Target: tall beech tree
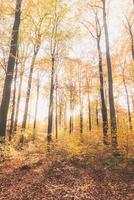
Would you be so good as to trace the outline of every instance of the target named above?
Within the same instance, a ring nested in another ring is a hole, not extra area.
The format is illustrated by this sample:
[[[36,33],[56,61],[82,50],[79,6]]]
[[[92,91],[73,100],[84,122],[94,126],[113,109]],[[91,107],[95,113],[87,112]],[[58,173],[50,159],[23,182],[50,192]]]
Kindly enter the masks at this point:
[[[15,63],[18,42],[19,32],[20,23],[21,11],[22,0],[16,0],[15,16],[14,23],[12,31],[11,40],[9,56],[7,66],[6,75],[4,83],[3,93],[2,96],[2,100],[0,110],[0,137],[2,137],[2,141],[5,137],[6,131],[6,127],[8,111],[9,107],[11,92],[11,87],[13,78]]]
[[[12,108],[11,116],[11,120],[9,134],[9,141],[11,141],[13,132],[14,124],[15,109],[15,104],[16,96],[17,82],[17,78],[18,72],[17,67],[18,69],[18,52],[17,54],[16,63],[14,77],[13,93]]]
[[[105,37],[106,53],[107,66],[108,74],[108,86],[109,100],[110,116],[111,133],[112,145],[114,151],[117,147],[117,127],[116,120],[115,107],[114,103],[113,86],[112,69],[111,57],[110,53],[109,40],[109,36],[107,23],[106,6],[106,1],[104,0],[102,0],[103,10],[103,19],[104,27]]]
[[[91,22],[83,23],[88,32],[92,37],[92,38],[96,40],[96,44],[98,53],[98,60],[99,76],[100,88],[101,106],[102,119],[103,127],[103,142],[104,144],[108,144],[108,124],[107,109],[105,100],[104,89],[104,82],[103,65],[102,54],[101,45],[101,41],[102,29],[103,27],[100,22],[99,15],[99,10],[96,6],[92,7],[89,3],[90,12],[92,8],[93,16],[93,20],[91,24]],[[98,106],[96,103],[96,117],[97,127],[98,125]],[[90,107],[89,105],[89,109],[90,111]]]

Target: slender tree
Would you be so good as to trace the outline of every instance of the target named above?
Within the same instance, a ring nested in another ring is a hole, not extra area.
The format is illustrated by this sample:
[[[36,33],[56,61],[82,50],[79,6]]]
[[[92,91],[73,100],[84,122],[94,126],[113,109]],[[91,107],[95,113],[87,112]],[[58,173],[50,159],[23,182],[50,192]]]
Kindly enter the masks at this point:
[[[93,23],[89,23],[89,27],[87,24],[84,24],[89,33],[92,37],[92,38],[96,40],[97,49],[98,53],[98,60],[99,76],[100,88],[101,106],[102,121],[103,125],[103,143],[106,144],[108,143],[108,123],[107,112],[107,108],[105,99],[104,90],[104,77],[103,68],[102,61],[103,63],[102,56],[102,52],[100,42],[101,42],[102,28],[103,28],[100,23],[100,20],[98,16],[98,9],[99,8],[95,7],[92,9],[94,16],[94,25],[91,24]],[[96,104],[96,113],[97,127],[98,125],[98,109]],[[90,6],[91,8],[91,5]]]
[[[11,92],[11,88],[13,77],[15,62],[16,55],[17,51],[18,38],[19,34],[20,20],[21,12],[21,8],[22,0],[16,0],[15,18],[13,27],[12,32],[10,48],[9,58],[8,61],[6,75],[4,83],[4,85],[2,99],[0,110],[0,137],[3,137],[2,141],[5,137],[6,131],[6,127],[8,111],[9,107]]]
[[[19,84],[18,93],[16,105],[15,121],[14,124],[14,132],[15,134],[17,130],[18,120],[20,108],[20,102],[21,98],[22,86],[24,73],[25,65],[25,63],[23,63],[21,67],[20,74],[20,80]]]
[[[18,56],[17,54],[16,63],[15,72],[14,76],[14,80],[13,93],[12,107],[11,120],[10,128],[9,133],[9,141],[11,141],[13,132],[14,122],[15,109],[16,97],[17,80],[18,70],[17,71],[18,65]]]
[[[108,86],[109,100],[110,116],[111,133],[112,145],[114,151],[117,147],[117,129],[116,118],[114,102],[113,87],[112,69],[111,59],[109,43],[109,36],[107,24],[106,13],[106,1],[104,0],[102,0],[103,8],[103,19],[105,35],[106,54],[107,65],[108,73]]]
[[[125,71],[125,66],[124,66],[120,67],[122,68],[122,78],[123,82],[126,95],[127,103],[128,114],[128,118],[129,126],[130,130],[132,130],[132,120],[130,108],[130,103],[128,90],[126,81],[125,74],[124,69]],[[123,64],[125,65],[125,63]]]
[[[39,72],[37,75],[37,90],[36,99],[35,110],[34,119],[33,132],[33,139],[35,139],[36,128],[37,122],[38,106],[39,100],[40,87],[40,83]]]
[[[89,131],[93,130],[92,129],[92,125],[91,112],[91,106],[89,94],[88,95],[88,121]]]
[[[34,53],[33,55],[31,64],[30,69],[28,80],[27,90],[26,95],[25,105],[23,119],[22,125],[22,129],[25,130],[27,121],[28,114],[28,110],[30,97],[31,92],[32,80],[33,73],[34,67],[35,62],[36,58],[37,55],[40,47],[40,42],[38,43],[34,46]]]
[[[55,97],[56,95],[55,100],[55,129],[56,135],[56,139],[58,139],[58,77],[56,73],[56,78],[55,83],[56,81],[55,86]]]

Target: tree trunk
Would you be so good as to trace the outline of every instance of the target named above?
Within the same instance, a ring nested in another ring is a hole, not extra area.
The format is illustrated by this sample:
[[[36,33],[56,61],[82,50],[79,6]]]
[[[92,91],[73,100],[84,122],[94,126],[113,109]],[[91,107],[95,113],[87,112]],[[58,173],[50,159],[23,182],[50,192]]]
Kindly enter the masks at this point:
[[[71,106],[72,103],[70,99],[70,114],[69,127],[69,132],[71,135],[72,131],[72,104]]]
[[[89,131],[93,130],[92,129],[91,115],[91,108],[90,101],[89,92],[88,95],[88,121]]]
[[[18,122],[19,112],[20,104],[21,94],[22,86],[24,71],[24,66],[22,66],[21,69],[20,77],[20,81],[19,85],[18,94],[16,106],[15,122],[14,125],[14,133],[16,133],[17,129]]]
[[[134,61],[134,39],[132,33],[130,34],[131,40],[131,49],[133,61]]]
[[[73,131],[73,108],[72,95],[72,87],[70,90],[70,113],[69,126],[69,133],[71,134]]]
[[[16,65],[15,72],[14,81],[13,96],[12,106],[11,121],[9,135],[9,141],[11,141],[13,132],[14,118],[15,111],[15,107],[16,93],[16,88],[17,78],[17,74],[18,70],[17,72],[18,64],[18,57],[16,60]]]
[[[62,108],[63,104],[62,106],[63,102],[63,99],[61,97],[60,99],[59,112],[59,124],[60,130],[63,126],[62,125]]]
[[[67,103],[65,101],[64,110],[64,131],[68,130],[67,129]]]
[[[99,60],[99,72],[100,88],[101,104],[102,122],[103,120],[103,143],[106,144],[108,143],[108,134],[107,136],[108,126],[107,111],[107,110],[104,94],[104,84],[103,75],[102,60],[102,54],[100,46],[100,38],[98,38],[97,41],[97,45]]]
[[[51,142],[52,138],[52,128],[53,122],[52,124],[53,120],[52,122],[53,118],[53,100],[54,96],[53,98],[54,88],[54,74],[55,60],[53,56],[52,58],[52,65],[51,74],[51,78],[50,93],[49,107],[48,118],[48,134],[47,138],[48,140],[48,144]]]
[[[96,99],[96,126],[99,127],[99,122],[98,109],[98,103]]]
[[[56,135],[56,139],[58,139],[58,85],[57,74],[56,77],[56,88],[55,89],[56,97],[55,101],[56,99],[55,104],[56,108],[55,117],[55,129]]]
[[[6,129],[7,118],[9,106],[11,93],[11,86],[13,78],[14,69],[15,63],[16,54],[17,50],[18,37],[19,33],[20,20],[21,12],[21,6],[22,0],[18,0],[16,1],[15,18],[12,33],[12,37],[11,41],[9,57],[8,61],[6,74],[3,91],[1,106],[0,111],[0,136],[3,141],[5,139]]]
[[[104,27],[105,35],[106,51],[107,66],[108,72],[108,87],[109,99],[110,115],[111,134],[112,144],[113,150],[116,150],[117,148],[117,129],[116,118],[114,102],[113,89],[113,84],[112,73],[112,69],[110,53],[109,42],[109,38],[107,24],[106,17],[106,13],[105,0],[101,1],[103,2],[103,17]]]
[[[33,139],[35,139],[36,126],[37,122],[37,118],[38,108],[39,94],[40,86],[39,75],[38,73],[37,87],[37,94],[36,98],[35,111],[34,119],[33,132]]]
[[[28,110],[30,97],[31,92],[32,78],[33,72],[35,61],[39,48],[37,48],[34,53],[32,60],[32,62],[30,68],[29,76],[28,80],[27,91],[26,95],[25,106],[22,125],[22,130],[25,130],[27,121],[28,114]]]
[[[128,115],[129,127],[131,131],[132,129],[132,120],[131,116],[130,107],[129,96],[127,87],[125,78],[124,73],[124,69],[122,69],[122,72],[123,82],[126,94],[127,101]]]
[[[80,67],[78,63],[78,75],[79,89],[79,99],[80,113],[79,117],[80,121],[80,132],[82,135],[83,129],[83,106],[82,97],[81,84],[81,76]]]
[[[80,133],[83,133],[83,112],[81,108],[80,113]]]

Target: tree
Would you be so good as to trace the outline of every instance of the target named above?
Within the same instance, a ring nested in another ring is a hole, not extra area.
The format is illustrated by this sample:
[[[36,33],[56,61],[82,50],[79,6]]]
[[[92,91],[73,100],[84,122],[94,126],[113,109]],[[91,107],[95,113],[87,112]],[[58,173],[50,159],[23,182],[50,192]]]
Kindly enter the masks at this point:
[[[102,62],[102,57],[101,44],[100,46],[102,31],[102,26],[100,22],[99,15],[99,10],[96,6],[92,7],[89,3],[89,8],[92,8],[93,16],[94,20],[91,22],[83,23],[85,27],[88,31],[88,32],[92,37],[92,38],[96,40],[97,49],[98,53],[98,60],[99,76],[100,88],[101,106],[102,119],[103,125],[103,142],[104,144],[108,144],[108,126],[107,109],[104,94],[104,78]],[[97,127],[98,125],[98,106],[96,101],[96,113]],[[89,112],[90,110],[90,104],[89,106]],[[90,118],[89,116],[89,120],[90,122]]]
[[[18,65],[18,52],[17,54],[16,63],[15,70],[14,79],[13,94],[12,106],[11,119],[10,127],[9,134],[9,141],[11,141],[13,132],[14,124],[14,119],[15,111],[15,107],[16,93],[17,81],[18,69],[17,71]]]
[[[132,120],[130,108],[130,103],[128,90],[125,76],[125,70],[126,64],[125,61],[123,65],[121,65],[122,74],[122,78],[123,82],[126,95],[127,103],[128,114],[128,118],[129,126],[130,130],[132,130]]]
[[[62,30],[62,26],[61,25],[64,20],[65,17],[69,10],[64,2],[64,1],[59,3],[59,2],[60,1],[56,0],[54,2],[54,7],[53,11],[51,28],[50,37],[50,47],[51,65],[51,72],[50,91],[49,99],[48,118],[48,127],[47,131],[48,135],[47,137],[48,139],[48,143],[50,143],[52,138],[53,117],[54,97],[55,80],[56,76],[56,63],[59,56],[60,47],[63,46],[64,41],[65,41],[69,38],[68,36],[68,32],[64,32],[64,30]]]
[[[108,87],[109,99],[110,115],[111,134],[112,138],[112,145],[114,151],[117,147],[117,129],[116,118],[114,102],[113,87],[112,69],[112,68],[110,52],[109,41],[109,36],[107,24],[106,13],[106,1],[104,0],[102,0],[103,8],[103,19],[105,35],[106,54],[107,65],[108,75]]]
[[[78,88],[79,100],[80,114],[79,118],[80,120],[80,133],[84,132],[83,131],[83,105],[82,90],[82,72],[81,67],[82,67],[80,63],[79,64],[79,60],[77,66],[78,64]]]
[[[31,39],[33,42],[33,54],[31,62],[29,74],[27,87],[25,103],[24,113],[23,117],[22,126],[22,130],[25,130],[27,122],[28,110],[30,97],[32,84],[32,79],[34,68],[35,63],[37,55],[40,49],[41,43],[42,43],[48,27],[49,27],[49,18],[47,18],[48,14],[48,12],[47,8],[42,8],[38,7],[38,5],[39,2],[37,2],[37,4],[34,4],[33,2],[33,11],[30,16],[28,14],[28,19],[29,17],[31,21],[30,25],[33,27],[33,31],[31,34]],[[42,0],[40,3],[43,7],[44,5],[44,4],[42,5]]]
[[[40,80],[39,73],[38,71],[37,78],[37,91],[36,98],[35,111],[34,119],[33,132],[33,139],[35,139],[36,126],[37,124],[37,120],[38,106],[39,97],[40,89]]]
[[[3,92],[1,105],[0,110],[0,137],[4,138],[1,140],[5,139],[6,129],[7,118],[9,105],[10,101],[11,92],[11,88],[13,77],[14,71],[15,61],[17,50],[18,39],[20,23],[21,9],[22,0],[16,0],[15,17],[14,24],[13,26],[11,39],[10,50],[8,62],[7,67],[6,76],[5,78]]]
[[[20,71],[18,71],[18,75],[20,80],[19,79],[18,94],[16,102],[16,110],[15,117],[14,128],[14,132],[15,134],[17,130],[18,120],[20,108],[20,103],[22,90],[22,86],[23,80],[25,69],[26,62],[28,58],[28,53],[26,49],[26,53],[22,47],[22,53],[19,57],[18,59],[19,59],[20,64],[21,68],[20,66]],[[25,44],[24,45],[25,47]],[[29,45],[28,46],[29,48]],[[19,52],[20,54],[20,51]]]

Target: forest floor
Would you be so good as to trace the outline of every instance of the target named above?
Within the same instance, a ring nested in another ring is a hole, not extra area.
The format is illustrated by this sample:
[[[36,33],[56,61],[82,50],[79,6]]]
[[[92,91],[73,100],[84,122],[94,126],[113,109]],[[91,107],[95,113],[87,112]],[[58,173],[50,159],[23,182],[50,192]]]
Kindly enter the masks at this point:
[[[31,144],[31,146],[27,148],[27,151],[23,149],[17,154],[3,159],[0,163],[0,200],[87,200],[134,200],[134,161],[132,160],[128,162],[124,161],[124,158],[120,156],[117,158],[113,158],[112,156],[105,158],[99,157],[99,159],[95,161],[94,155],[86,152],[87,151],[77,154],[71,154],[64,149],[60,148],[55,145],[51,146],[51,151],[46,153],[46,146],[43,150],[43,146],[38,144]]]

